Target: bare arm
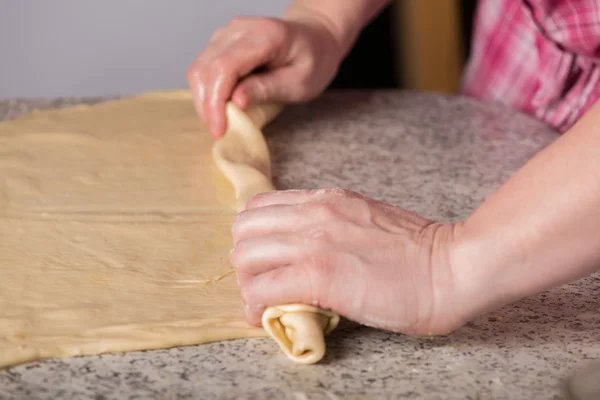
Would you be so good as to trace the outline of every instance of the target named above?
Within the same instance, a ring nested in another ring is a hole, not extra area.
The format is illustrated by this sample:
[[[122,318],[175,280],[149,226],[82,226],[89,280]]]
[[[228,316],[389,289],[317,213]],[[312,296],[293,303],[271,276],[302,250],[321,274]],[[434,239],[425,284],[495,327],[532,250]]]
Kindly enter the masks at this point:
[[[600,267],[600,102],[571,130],[533,158],[464,222],[456,225],[433,223],[402,209],[342,190],[287,191],[262,194],[253,199],[233,225],[234,250],[230,259],[236,268],[249,322],[258,323],[265,305],[293,303],[315,304],[367,325],[410,334],[440,334],[449,332],[485,312],[586,275]]]
[[[331,0],[327,1],[319,0],[296,0],[285,12],[283,18],[293,20],[301,20],[303,21],[319,19],[324,25],[329,27],[341,46],[342,54],[348,53],[360,32],[384,7],[390,3],[390,0]]]
[[[576,279],[600,268],[600,103],[598,103],[573,128],[533,158],[490,198],[465,222],[456,227],[456,250],[454,254],[454,275],[467,298],[461,303],[475,305],[477,309],[469,311],[471,317],[502,305]]]

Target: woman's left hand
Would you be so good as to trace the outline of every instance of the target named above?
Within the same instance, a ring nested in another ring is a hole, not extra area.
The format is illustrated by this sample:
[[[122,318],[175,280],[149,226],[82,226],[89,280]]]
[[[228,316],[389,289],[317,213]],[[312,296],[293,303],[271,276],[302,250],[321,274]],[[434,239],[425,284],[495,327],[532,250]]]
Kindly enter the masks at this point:
[[[250,201],[246,210],[237,216],[232,228],[234,244],[230,259],[236,270],[248,320],[257,326],[266,306],[294,303],[308,304],[333,311],[345,317],[369,326],[411,334],[442,334],[452,331],[463,324],[467,315],[465,302],[460,294],[451,259],[454,226],[433,223],[405,210],[342,189],[327,189],[311,191],[279,191],[259,195]]]

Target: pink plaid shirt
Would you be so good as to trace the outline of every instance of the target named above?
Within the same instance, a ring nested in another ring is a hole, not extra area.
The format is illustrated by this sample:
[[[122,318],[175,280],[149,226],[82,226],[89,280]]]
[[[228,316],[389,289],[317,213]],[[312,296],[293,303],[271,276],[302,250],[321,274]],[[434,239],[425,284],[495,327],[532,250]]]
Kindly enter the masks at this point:
[[[529,114],[562,132],[570,128],[600,97],[600,0],[480,0],[475,20],[472,53],[466,69],[462,88],[464,94],[483,100],[503,103]]]

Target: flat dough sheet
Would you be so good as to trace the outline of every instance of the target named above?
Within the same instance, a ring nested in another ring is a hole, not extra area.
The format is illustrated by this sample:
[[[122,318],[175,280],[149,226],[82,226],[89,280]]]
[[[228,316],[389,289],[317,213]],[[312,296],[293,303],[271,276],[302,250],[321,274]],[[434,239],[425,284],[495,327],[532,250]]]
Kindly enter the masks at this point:
[[[259,129],[279,111],[274,108],[258,108],[246,114],[228,104],[229,130],[225,140],[214,143],[194,113],[190,94],[185,91],[151,93],[92,106],[78,106],[59,110],[37,111],[13,121],[0,124],[0,368],[44,358],[163,348],[237,338],[266,336],[266,331],[246,324],[234,272],[227,258],[232,244],[229,224],[248,196],[270,188],[268,150]],[[317,354],[303,348],[294,353],[294,330],[303,330],[303,323],[281,321],[281,309],[271,308],[262,322],[288,356],[304,363],[319,361],[325,346],[317,342]],[[318,324],[321,336],[338,324],[336,315],[305,306],[291,305],[311,317],[308,325]]]

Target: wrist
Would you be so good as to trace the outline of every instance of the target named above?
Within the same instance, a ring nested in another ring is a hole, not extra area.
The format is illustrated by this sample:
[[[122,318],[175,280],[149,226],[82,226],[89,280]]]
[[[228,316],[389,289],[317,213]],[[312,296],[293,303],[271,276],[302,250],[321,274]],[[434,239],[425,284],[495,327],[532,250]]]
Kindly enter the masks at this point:
[[[450,263],[455,281],[455,288],[466,322],[486,313],[494,310],[532,294],[526,279],[521,279],[521,275],[517,275],[509,272],[506,266],[511,265],[510,271],[522,271],[526,268],[526,258],[519,243],[508,240],[501,232],[501,226],[491,231],[477,225],[476,221],[468,220],[454,225],[453,236],[453,241],[450,252]]]
[[[462,264],[457,256],[457,248],[463,249],[457,246],[457,231],[460,227],[455,224],[441,224],[436,223],[428,225],[422,237],[430,236],[426,241],[431,243],[428,255],[431,272],[432,296],[431,313],[428,319],[428,326],[425,331],[430,335],[447,334],[457,329],[472,319],[473,312],[472,307],[473,300],[466,294],[464,278],[462,274],[464,270],[456,266]]]
[[[364,26],[386,5],[391,1],[389,0],[354,0],[348,3],[346,0],[334,1],[310,0],[296,0],[285,12],[282,19],[317,26],[326,30],[329,35],[334,39],[337,44],[340,56],[340,61],[350,50]]]
[[[293,6],[284,13],[282,19],[289,22],[307,26],[325,36],[327,40],[331,40],[335,44],[337,57],[339,63],[343,59],[351,47],[357,35],[353,32],[351,28],[343,26],[340,22],[331,17],[321,10],[312,8],[307,6]]]

